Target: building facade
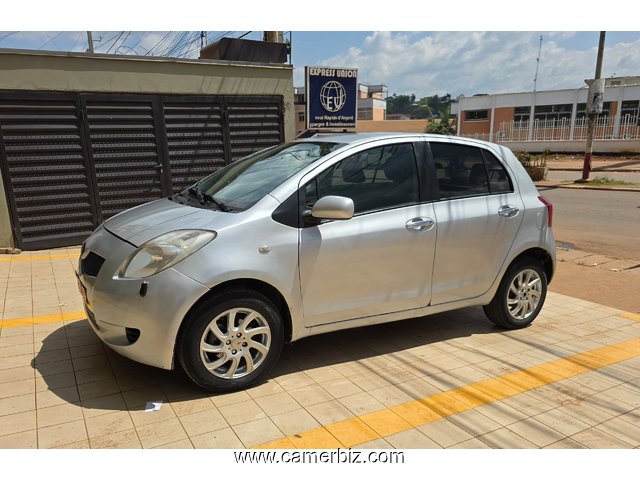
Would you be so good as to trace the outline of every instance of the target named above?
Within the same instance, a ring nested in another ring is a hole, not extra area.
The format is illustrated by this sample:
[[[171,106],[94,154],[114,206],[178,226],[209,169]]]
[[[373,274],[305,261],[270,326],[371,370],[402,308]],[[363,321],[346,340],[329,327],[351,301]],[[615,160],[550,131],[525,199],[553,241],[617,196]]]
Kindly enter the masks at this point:
[[[459,135],[508,144],[513,148],[528,150],[540,149],[541,142],[548,144],[544,147],[556,151],[581,151],[586,140],[588,119],[586,109],[588,90],[586,86],[582,88],[533,92],[511,93],[462,97],[452,104],[452,114],[457,116],[457,131]],[[622,77],[606,79],[603,112],[597,116],[594,151],[629,151],[640,150],[640,77]]]

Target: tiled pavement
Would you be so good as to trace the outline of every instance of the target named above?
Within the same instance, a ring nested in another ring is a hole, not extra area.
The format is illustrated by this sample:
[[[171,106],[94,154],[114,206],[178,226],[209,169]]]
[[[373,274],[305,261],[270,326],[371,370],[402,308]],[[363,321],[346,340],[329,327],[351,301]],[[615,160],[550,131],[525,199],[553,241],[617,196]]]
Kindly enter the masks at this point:
[[[82,307],[73,273],[78,249],[59,249],[0,257],[0,448],[194,448],[293,447],[318,448],[345,446],[370,448],[635,448],[640,446],[640,316],[550,292],[543,312],[530,328],[509,332],[494,328],[478,307],[418,319],[308,338],[286,348],[272,378],[257,387],[231,394],[212,395],[195,388],[180,371],[168,372],[137,364],[110,351],[101,344],[81,314]],[[158,411],[145,412],[148,401],[163,403]]]

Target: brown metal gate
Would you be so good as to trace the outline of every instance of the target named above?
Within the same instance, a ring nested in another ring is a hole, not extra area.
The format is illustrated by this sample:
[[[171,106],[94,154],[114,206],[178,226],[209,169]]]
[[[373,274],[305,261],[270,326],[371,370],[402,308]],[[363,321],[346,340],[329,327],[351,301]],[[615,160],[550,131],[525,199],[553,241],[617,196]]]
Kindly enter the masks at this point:
[[[19,92],[0,92],[0,161],[11,215],[14,237],[19,248],[30,250],[78,244],[105,219],[127,208],[180,191],[212,171],[255,151],[284,141],[282,96],[200,96]]]

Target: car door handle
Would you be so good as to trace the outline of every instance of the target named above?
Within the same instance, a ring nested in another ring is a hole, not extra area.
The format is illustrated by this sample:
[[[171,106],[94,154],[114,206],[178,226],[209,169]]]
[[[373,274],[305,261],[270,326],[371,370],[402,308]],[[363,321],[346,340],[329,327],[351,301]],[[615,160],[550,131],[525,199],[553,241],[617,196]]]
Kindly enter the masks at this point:
[[[511,218],[509,217],[514,217],[519,213],[519,209],[515,206],[511,205],[504,205],[499,208],[498,213],[501,216]]]
[[[407,230],[419,231],[426,231],[431,229],[434,225],[434,221],[429,218],[417,217],[407,221],[405,225]]]

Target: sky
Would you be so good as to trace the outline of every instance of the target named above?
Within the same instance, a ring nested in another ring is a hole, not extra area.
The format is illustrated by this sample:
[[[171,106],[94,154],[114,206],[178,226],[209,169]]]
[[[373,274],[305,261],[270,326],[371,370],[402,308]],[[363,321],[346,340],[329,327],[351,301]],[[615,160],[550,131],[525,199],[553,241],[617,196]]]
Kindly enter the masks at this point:
[[[263,30],[282,30],[291,39],[295,86],[304,86],[304,65],[358,68],[360,83],[387,84],[389,94],[415,94],[418,98],[436,94],[465,95],[529,91],[533,89],[540,35],[543,36],[536,90],[584,87],[586,79],[594,76],[599,30],[607,30],[603,76],[640,75],[640,34],[637,13],[637,0],[618,0],[612,10],[600,0],[565,1],[539,0],[527,7],[507,0],[459,0],[434,4],[404,0],[378,5],[340,0],[324,0],[318,3],[302,3],[298,0],[245,0],[241,3],[195,0],[169,9],[157,8],[157,0],[110,0],[108,6],[84,0],[31,0],[27,2],[5,2],[0,20],[0,48],[12,48],[82,52],[87,50],[87,30],[92,29],[96,52],[114,54],[179,56],[197,58],[200,44],[199,29],[208,28],[208,40],[212,41],[224,35],[258,40]]]

